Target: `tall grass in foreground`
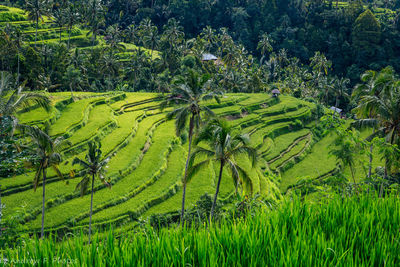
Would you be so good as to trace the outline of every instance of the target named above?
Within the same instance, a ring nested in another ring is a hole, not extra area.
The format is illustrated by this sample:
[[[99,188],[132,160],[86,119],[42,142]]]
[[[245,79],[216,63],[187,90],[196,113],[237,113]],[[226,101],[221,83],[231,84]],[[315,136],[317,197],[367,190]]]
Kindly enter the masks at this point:
[[[86,245],[87,239],[84,235],[57,243],[50,238],[45,240],[33,240],[22,247],[2,251],[2,257],[14,262],[13,266],[31,266],[29,261],[37,260],[39,266],[61,266],[69,262],[73,266],[400,266],[400,199],[395,196],[380,199],[372,196],[361,196],[347,199],[337,197],[322,204],[303,203],[297,200],[285,202],[274,211],[261,211],[252,217],[239,220],[225,220],[208,228],[163,229],[158,232],[148,229],[140,233],[128,233],[116,238],[112,231],[103,237],[95,237],[91,246]]]

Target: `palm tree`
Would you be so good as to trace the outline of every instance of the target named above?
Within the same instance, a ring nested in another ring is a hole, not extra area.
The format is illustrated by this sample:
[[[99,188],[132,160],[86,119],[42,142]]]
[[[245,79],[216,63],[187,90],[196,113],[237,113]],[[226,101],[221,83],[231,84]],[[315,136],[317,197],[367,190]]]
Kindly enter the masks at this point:
[[[143,42],[151,49],[150,54],[151,58],[153,54],[153,51],[157,45],[159,40],[158,39],[158,30],[156,26],[152,23],[150,19],[144,19],[141,23],[139,27],[139,30],[143,33],[141,33],[143,37]]]
[[[348,92],[348,85],[350,84],[350,80],[347,78],[341,77],[343,78],[337,79],[335,79],[334,85],[336,98],[335,103],[335,107],[339,107],[340,99],[340,98],[347,97],[348,97],[347,90]]]
[[[77,89],[81,89],[82,77],[81,71],[80,70],[75,68],[73,65],[69,65],[65,73],[63,78],[68,85],[69,88],[71,93],[71,98],[73,98],[73,92],[74,90],[77,91]]]
[[[111,186],[105,179],[105,174],[106,170],[110,157],[103,159],[102,158],[101,143],[96,144],[96,143],[91,141],[88,143],[89,147],[88,152],[86,156],[86,161],[76,158],[73,161],[73,165],[79,164],[83,169],[80,175],[84,176],[81,181],[77,184],[76,189],[80,191],[82,197],[86,194],[89,184],[91,183],[91,202],[90,206],[89,229],[89,246],[91,242],[91,228],[93,208],[94,185],[95,181],[95,177],[98,177],[106,186],[111,188]]]
[[[13,27],[11,32],[12,46],[15,47],[16,51],[17,61],[17,70],[16,85],[17,87],[19,83],[20,73],[20,64],[21,52],[21,48],[23,44],[23,35],[21,29],[18,27]]]
[[[376,95],[378,96],[381,90],[381,83],[377,82],[377,71],[370,70],[365,72],[365,73],[361,75],[361,79],[362,83],[356,85],[353,91],[352,98],[354,101],[359,102],[361,98],[367,95]],[[374,112],[374,107],[364,105],[362,108],[357,109],[357,114],[363,121],[367,118],[371,117]],[[369,179],[372,175],[373,151],[374,143],[370,141],[369,162],[369,166],[368,175]],[[376,128],[374,124],[373,128],[373,132],[372,136],[374,136]],[[376,122],[374,119],[374,123]]]
[[[189,161],[191,155],[192,141],[195,128],[199,129],[201,120],[201,113],[205,112],[209,115],[213,115],[213,112],[206,106],[201,104],[202,101],[214,98],[219,102],[218,94],[208,89],[209,80],[210,80],[208,75],[201,75],[193,70],[189,70],[187,76],[183,77],[179,77],[175,84],[177,85],[162,103],[161,108],[163,108],[170,104],[179,105],[173,111],[167,114],[167,118],[171,119],[175,117],[176,135],[179,137],[186,127],[188,119],[189,117],[189,132],[188,130],[189,144],[188,153],[185,168],[185,172],[182,181],[183,189],[181,219],[182,228],[184,225],[185,199]]]
[[[320,83],[324,84],[324,80],[328,74],[328,70],[330,69],[332,65],[331,61],[327,60],[324,54],[321,54],[319,51],[314,53],[316,54],[311,58],[310,59],[310,68],[311,66],[313,70],[314,80],[314,87],[317,88],[324,89],[324,87]]]
[[[65,20],[68,30],[68,40],[67,47],[69,50],[70,46],[70,41],[72,29],[75,24],[79,18],[79,13],[76,8],[75,5],[76,4],[70,4],[66,9],[64,13],[65,15]]]
[[[169,47],[169,52],[171,55],[178,45],[180,43],[184,40],[184,36],[183,27],[179,25],[179,23],[173,18],[169,19],[167,23],[164,27],[164,33],[163,33],[168,41]]]
[[[392,145],[398,142],[400,134],[400,81],[395,78],[394,71],[390,66],[377,73],[371,72],[366,72],[362,77],[364,84],[357,86],[352,97],[360,101],[355,109],[360,120],[356,124],[363,126],[363,125],[375,127],[374,134],[368,138],[372,139],[375,135],[380,134],[384,135],[387,141]],[[387,178],[388,173],[388,159],[385,165],[385,178]]]
[[[261,50],[261,51],[262,56],[260,60],[260,64],[261,66],[263,61],[265,57],[265,55],[268,51],[269,53],[273,51],[273,48],[271,44],[272,43],[272,39],[271,38],[268,34],[264,33],[261,37],[260,41],[258,42],[257,49]]]
[[[112,56],[114,51],[118,51],[119,52],[124,50],[125,48],[125,46],[119,42],[121,42],[121,31],[118,26],[119,25],[112,25],[108,27],[106,31],[106,37],[105,35],[106,42],[109,46],[110,50],[110,53]]]
[[[26,9],[28,13],[28,19],[34,21],[36,25],[35,38],[35,47],[36,49],[38,27],[39,21],[39,20],[44,21],[43,16],[48,14],[48,11],[47,0],[28,0],[26,3]]]
[[[107,77],[109,82],[108,89],[109,90],[111,90],[110,86],[111,86],[114,79],[113,78],[117,76],[118,76],[120,69],[120,63],[115,56],[116,55],[110,54],[103,54],[103,55],[100,62],[101,64],[100,68],[105,78]]]
[[[356,184],[355,177],[355,167],[357,156],[360,151],[360,147],[361,143],[356,142],[357,138],[355,132],[346,130],[341,127],[336,130],[338,135],[333,144],[333,148],[329,152],[329,154],[335,156],[337,160],[341,162],[341,168],[344,169],[347,165],[350,169],[350,170],[354,184]]]
[[[217,37],[216,36],[216,32],[212,27],[208,26],[206,26],[202,31],[200,34],[200,35],[206,42],[205,47],[206,51],[211,52],[211,49],[216,41]]]
[[[236,134],[232,132],[232,129],[226,121],[216,119],[212,119],[209,123],[199,134],[195,141],[196,145],[204,141],[208,146],[197,146],[190,159],[190,168],[188,176],[190,178],[200,170],[207,166],[212,161],[217,161],[220,165],[220,169],[215,193],[210,215],[209,222],[212,220],[220,187],[221,180],[224,167],[227,166],[233,178],[237,195],[238,186],[240,182],[249,185],[252,193],[252,181],[245,170],[237,164],[237,157],[244,155],[248,156],[250,159],[253,167],[256,165],[258,157],[257,156],[257,150],[249,146],[249,136],[246,134]],[[197,156],[205,156],[206,159],[194,165],[192,164]]]
[[[97,40],[97,35],[101,33],[102,31],[101,26],[103,25],[104,21],[104,11],[103,7],[100,2],[101,1],[95,0],[93,0],[86,11],[88,19],[88,25],[90,26],[90,30],[87,35],[93,34],[92,35],[92,50],[94,49],[96,38]]]
[[[35,105],[37,105],[43,108],[47,111],[50,111],[50,99],[46,96],[42,94],[34,93],[23,93],[24,86],[22,85],[15,90],[12,83],[12,75],[5,73],[7,74],[2,73],[0,80],[0,117],[11,117],[14,127],[18,124],[18,120],[14,114],[20,109],[26,108]]]
[[[59,31],[59,43],[61,43],[62,39],[62,34],[63,28],[66,22],[65,16],[66,16],[65,12],[63,9],[59,8],[53,12],[54,23],[60,28]]]
[[[45,199],[46,173],[48,168],[52,168],[59,177],[63,179],[64,178],[57,165],[62,161],[61,156],[58,152],[63,148],[66,143],[63,137],[60,137],[53,140],[49,135],[41,130],[37,127],[25,126],[21,126],[22,133],[23,133],[30,137],[30,141],[32,146],[30,149],[33,155],[34,154],[38,160],[38,162],[33,162],[37,167],[33,182],[34,186],[34,190],[35,192],[38,186],[42,177],[42,215],[41,234],[41,238],[45,237],[44,236],[44,230],[45,208]]]

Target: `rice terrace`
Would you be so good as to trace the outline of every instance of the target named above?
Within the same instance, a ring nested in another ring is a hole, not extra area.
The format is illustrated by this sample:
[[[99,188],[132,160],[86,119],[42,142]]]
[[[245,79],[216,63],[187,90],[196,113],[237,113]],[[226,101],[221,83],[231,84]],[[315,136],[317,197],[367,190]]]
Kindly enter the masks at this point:
[[[400,4],[393,1],[300,1],[171,1],[61,0],[0,1],[0,265],[7,266],[400,266],[400,137],[400,43]]]

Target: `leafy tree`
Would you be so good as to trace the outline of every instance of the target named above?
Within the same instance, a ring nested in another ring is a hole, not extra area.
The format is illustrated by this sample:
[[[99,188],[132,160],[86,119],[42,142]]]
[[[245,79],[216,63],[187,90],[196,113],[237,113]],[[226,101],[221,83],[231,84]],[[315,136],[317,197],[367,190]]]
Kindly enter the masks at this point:
[[[362,54],[366,57],[370,57],[375,56],[375,52],[380,41],[381,35],[381,28],[379,23],[373,13],[369,9],[364,12],[356,19],[352,32],[352,37],[353,43],[356,49],[357,54]]]
[[[198,145],[191,156],[190,163],[190,167],[188,175],[189,179],[195,175],[200,170],[206,167],[212,161],[218,162],[220,166],[216,189],[210,215],[209,222],[212,220],[221,182],[224,167],[227,166],[232,176],[237,194],[237,188],[240,183],[244,183],[250,187],[252,192],[252,180],[244,169],[240,167],[237,161],[240,155],[247,155],[250,159],[253,166],[255,166],[257,162],[257,150],[249,146],[249,135],[237,134],[233,133],[232,129],[226,121],[214,119],[201,131],[196,139],[195,144],[199,144],[204,141],[208,146],[204,146]],[[206,156],[206,159],[194,164],[195,157],[201,157]]]
[[[179,137],[185,129],[189,118],[189,126],[188,131],[189,143],[188,154],[185,167],[185,172],[182,181],[183,191],[181,217],[181,225],[184,226],[184,222],[185,202],[188,171],[190,156],[191,156],[192,142],[195,128],[199,129],[201,122],[201,114],[205,113],[212,116],[213,112],[206,106],[201,104],[204,101],[214,98],[219,102],[218,95],[208,88],[210,77],[207,75],[201,75],[193,70],[189,70],[185,77],[179,77],[175,82],[176,85],[171,92],[162,103],[162,108],[172,104],[177,106],[173,111],[167,114],[167,119],[175,118],[176,134]]]
[[[85,195],[90,184],[91,184],[91,199],[89,221],[89,245],[91,242],[91,234],[93,206],[94,186],[96,176],[100,179],[100,181],[108,187],[111,188],[111,185],[106,181],[105,174],[106,170],[110,157],[104,159],[102,158],[101,143],[96,143],[91,141],[88,144],[89,148],[88,152],[86,156],[86,161],[76,158],[73,161],[73,165],[79,164],[83,169],[79,174],[83,177],[81,181],[77,184],[76,189],[80,191],[81,196]]]

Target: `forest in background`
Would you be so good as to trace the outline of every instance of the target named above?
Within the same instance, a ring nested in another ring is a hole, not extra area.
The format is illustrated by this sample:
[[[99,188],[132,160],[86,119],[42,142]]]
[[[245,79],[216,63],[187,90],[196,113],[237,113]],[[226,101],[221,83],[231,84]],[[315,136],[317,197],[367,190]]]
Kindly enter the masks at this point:
[[[400,68],[400,25],[399,4],[395,1],[352,1],[346,2],[313,0],[253,1],[205,1],[201,0],[187,1],[162,0],[142,1],[94,0],[89,2],[56,0],[57,1],[32,0],[28,1],[11,1],[11,4],[19,6],[32,13],[31,20],[40,24],[44,16],[48,16],[56,24],[67,29],[70,37],[85,28],[88,38],[75,46],[83,46],[87,48],[77,50],[71,56],[69,48],[75,44],[65,41],[66,46],[43,41],[38,50],[23,45],[23,34],[17,34],[14,24],[7,28],[7,19],[3,19],[2,44],[10,48],[0,54],[2,70],[16,73],[18,68],[31,90],[65,91],[72,87],[87,91],[104,91],[113,90],[158,92],[170,90],[168,85],[174,76],[181,74],[182,61],[192,67],[196,61],[190,56],[212,53],[225,61],[227,70],[222,87],[229,92],[262,92],[272,84],[282,90],[301,97],[315,97],[305,92],[310,82],[314,79],[312,58],[316,55],[323,55],[326,61],[323,67],[328,77],[319,87],[332,85],[335,77],[349,79],[349,88],[360,82],[360,75],[367,70],[379,70],[390,65],[398,72]],[[150,52],[146,53],[136,47],[137,53],[128,58],[122,56],[132,44],[147,48]],[[339,106],[347,110],[352,108],[347,99],[341,99]],[[332,93],[329,105],[337,104]],[[110,47],[99,47],[104,42]],[[213,74],[216,70],[207,70]],[[351,95],[351,88],[346,92]]]

